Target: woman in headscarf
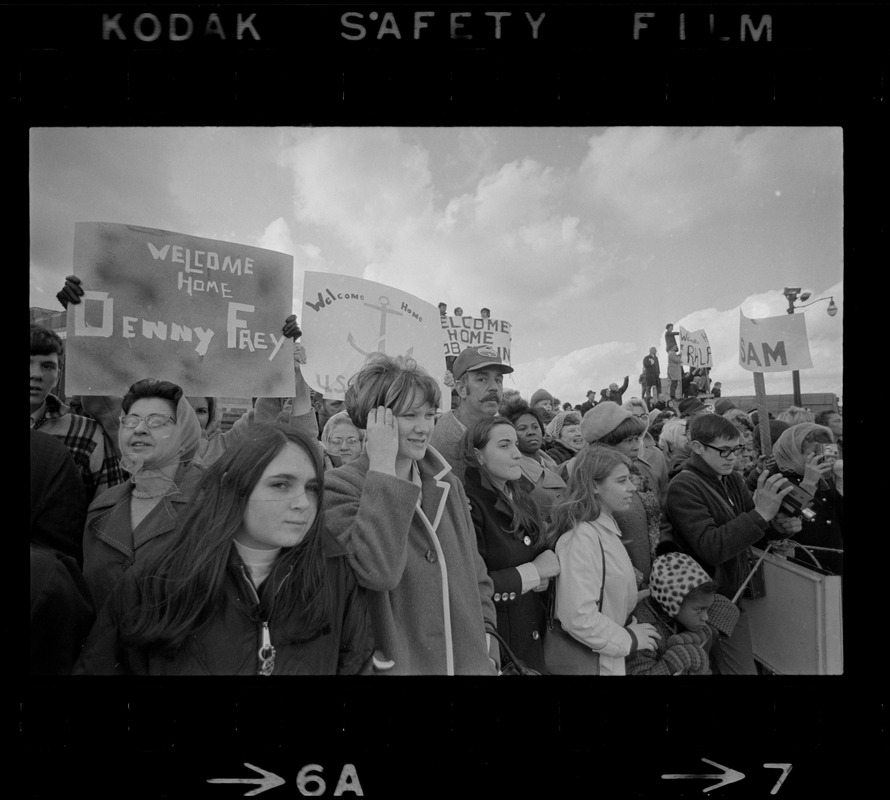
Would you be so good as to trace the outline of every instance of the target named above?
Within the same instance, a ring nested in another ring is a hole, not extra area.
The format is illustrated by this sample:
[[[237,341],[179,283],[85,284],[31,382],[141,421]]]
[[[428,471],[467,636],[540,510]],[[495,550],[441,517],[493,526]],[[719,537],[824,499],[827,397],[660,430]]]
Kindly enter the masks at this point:
[[[328,419],[322,431],[321,442],[325,452],[325,469],[338,467],[355,460],[362,454],[365,437],[365,431],[357,429],[345,410],[335,414]]]
[[[88,510],[84,536],[84,575],[98,611],[123,573],[151,552],[164,546],[179,514],[190,500],[203,469],[194,461],[201,437],[201,427],[193,408],[179,386],[167,381],[144,379],[133,384],[121,401],[122,413],[118,434],[122,467],[130,476],[126,482],[110,488],[94,499]]]
[[[552,443],[546,448],[546,454],[558,465],[570,459],[584,447],[584,441],[580,434],[581,417],[577,411],[562,411],[555,415],[553,419],[546,425],[546,432]]]
[[[815,518],[802,520],[802,530],[792,538],[799,544],[843,550],[843,461],[837,458],[835,439],[829,428],[805,421],[785,429],[778,438],[772,450],[777,469],[787,478],[798,485],[814,498]],[[822,567],[836,574],[842,574],[843,554],[816,550],[811,552]],[[795,559],[807,566],[813,566],[813,560],[798,552]]]

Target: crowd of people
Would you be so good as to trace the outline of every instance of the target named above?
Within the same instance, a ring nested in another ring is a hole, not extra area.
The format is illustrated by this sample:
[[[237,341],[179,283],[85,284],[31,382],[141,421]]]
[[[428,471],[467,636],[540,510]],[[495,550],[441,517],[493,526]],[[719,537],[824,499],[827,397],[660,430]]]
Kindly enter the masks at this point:
[[[62,399],[55,392],[64,355],[64,340],[40,325],[31,325],[31,671],[35,674],[256,674],[499,675],[532,670],[541,674],[650,675],[757,674],[744,600],[751,546],[773,546],[785,556],[839,575],[842,568],[842,417],[792,407],[769,423],[772,453],[760,454],[755,415],[724,398],[703,404],[701,385],[681,396],[682,377],[671,377],[672,325],[665,331],[671,392],[662,393],[655,347],[644,359],[640,395],[626,399],[629,376],[574,407],[540,388],[527,399],[502,387],[511,368],[490,345],[467,347],[450,363],[453,402],[445,409],[437,378],[410,358],[373,353],[350,380],[342,401],[315,395],[304,380],[300,324],[290,316],[282,328],[294,346],[294,396],[256,399],[253,408],[223,432],[216,397],[187,397],[180,385],[149,376],[121,388],[121,398]],[[59,299],[80,302],[80,282],[69,280]]]

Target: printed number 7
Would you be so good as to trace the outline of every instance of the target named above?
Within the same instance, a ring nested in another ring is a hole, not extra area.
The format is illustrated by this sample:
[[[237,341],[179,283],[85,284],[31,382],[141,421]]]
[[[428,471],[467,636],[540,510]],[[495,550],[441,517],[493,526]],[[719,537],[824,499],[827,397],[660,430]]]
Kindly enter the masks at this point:
[[[776,768],[782,770],[782,774],[771,791],[772,796],[773,795],[777,794],[782,784],[792,769],[792,764],[771,763],[767,763],[763,765],[766,768]]]

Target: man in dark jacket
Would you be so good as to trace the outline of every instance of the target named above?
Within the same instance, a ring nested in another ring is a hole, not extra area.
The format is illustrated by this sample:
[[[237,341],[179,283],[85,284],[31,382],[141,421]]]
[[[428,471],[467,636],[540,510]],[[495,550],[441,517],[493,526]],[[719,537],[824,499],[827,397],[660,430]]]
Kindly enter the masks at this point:
[[[692,419],[688,428],[689,445],[692,453],[682,469],[669,483],[664,513],[672,526],[678,545],[697,560],[715,580],[720,594],[733,599],[748,574],[749,548],[766,535],[783,539],[800,530],[800,520],[779,513],[783,499],[793,488],[781,475],[760,476],[753,496],[733,467],[741,448],[738,431],[728,419],[712,414],[703,414]],[[712,653],[715,671],[721,674],[756,674],[750,632],[744,607],[739,599],[740,619],[731,636],[717,643]]]
[[[623,393],[627,390],[629,382],[629,376],[626,375],[620,388],[617,383],[610,383],[608,390],[603,390],[603,400],[611,400],[619,405],[623,405]]]
[[[651,395],[654,399],[661,391],[660,370],[660,366],[657,355],[657,349],[654,347],[650,347],[649,352],[643,359],[643,382],[642,386],[643,398],[648,401]]]

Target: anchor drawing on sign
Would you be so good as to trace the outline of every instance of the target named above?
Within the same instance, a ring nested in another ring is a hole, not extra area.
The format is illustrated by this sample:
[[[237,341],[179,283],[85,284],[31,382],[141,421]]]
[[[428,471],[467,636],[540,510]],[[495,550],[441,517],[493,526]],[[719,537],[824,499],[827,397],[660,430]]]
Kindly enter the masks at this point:
[[[378,352],[386,354],[385,344],[386,338],[386,323],[388,314],[402,316],[402,312],[394,310],[388,308],[390,301],[386,296],[380,296],[379,301],[380,305],[374,305],[370,303],[364,303],[365,306],[381,311],[379,332],[378,339],[374,348],[368,351],[363,350],[357,345],[351,332],[348,334],[347,341],[352,348],[362,355],[367,357],[373,352]],[[413,351],[412,346],[405,354],[410,357]]]

